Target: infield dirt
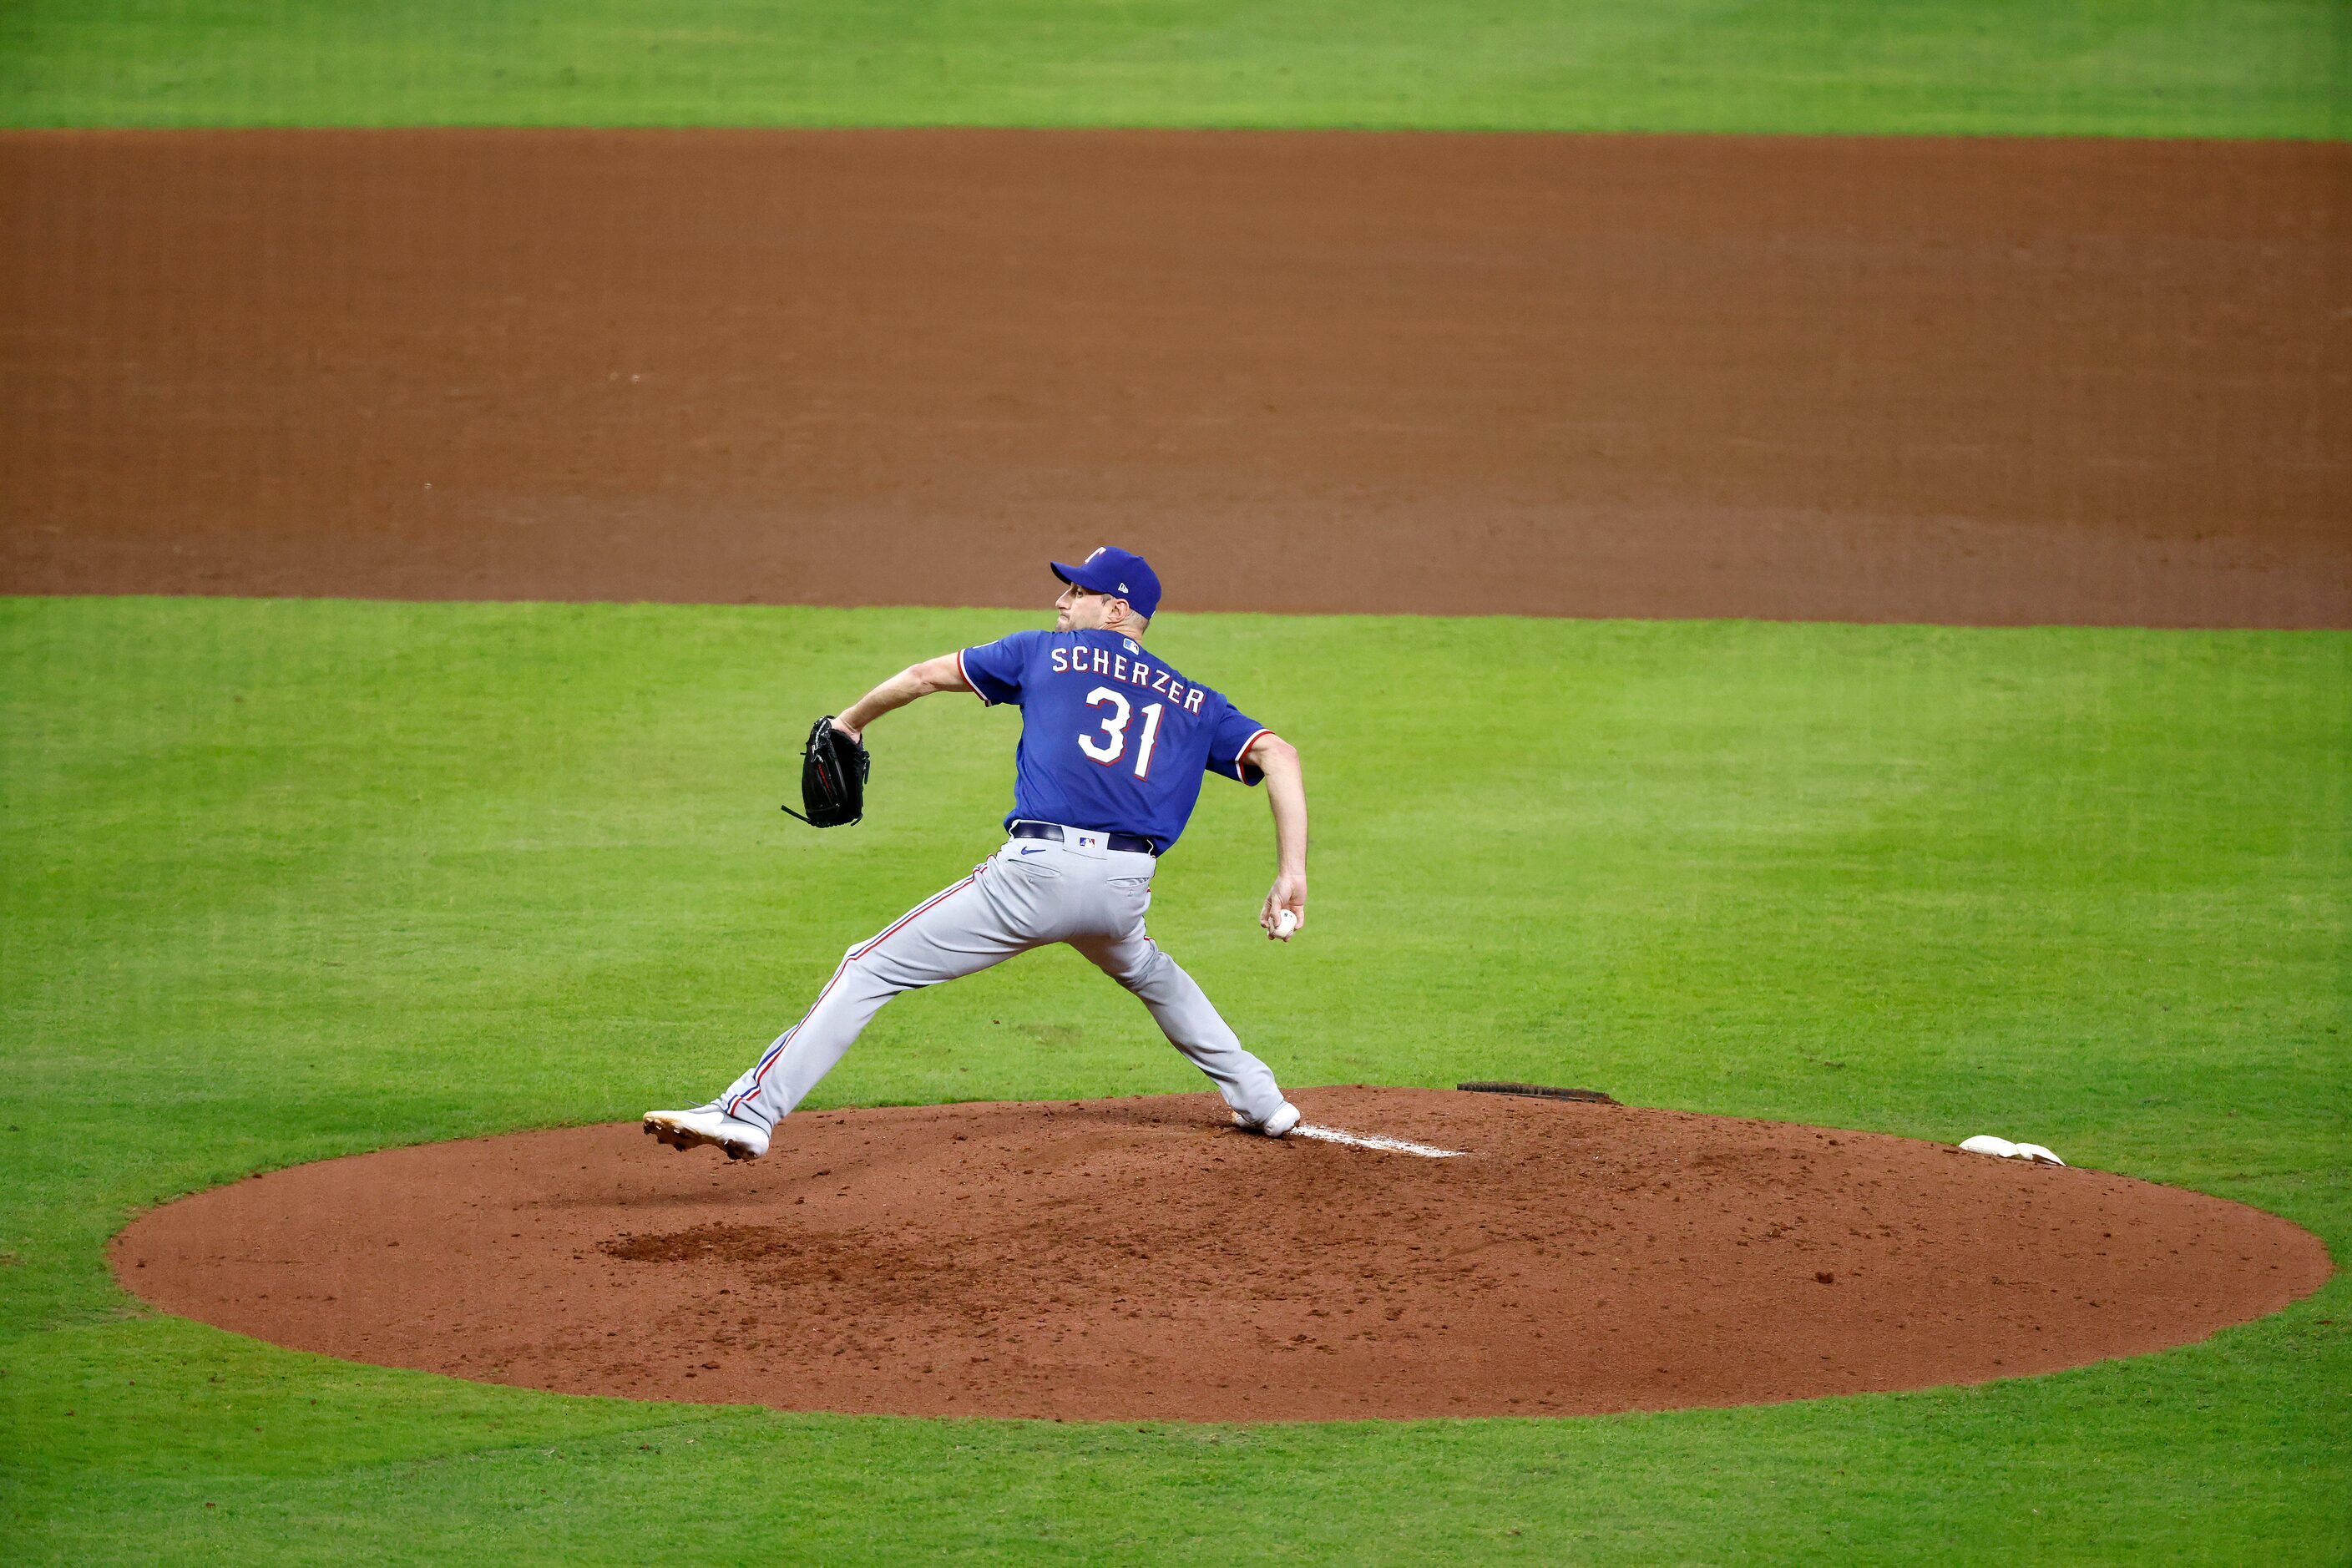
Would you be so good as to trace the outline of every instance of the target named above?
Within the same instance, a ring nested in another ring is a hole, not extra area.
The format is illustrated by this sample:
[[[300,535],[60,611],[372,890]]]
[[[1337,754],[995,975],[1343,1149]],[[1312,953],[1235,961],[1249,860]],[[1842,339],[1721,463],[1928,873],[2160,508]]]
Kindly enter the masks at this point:
[[[2325,1246],[2292,1223],[2224,1200],[2091,1171],[2031,1167],[1889,1136],[1671,1112],[1412,1089],[1340,1088],[1298,1093],[1309,1121],[1466,1151],[1445,1161],[1234,1131],[1213,1095],[828,1111],[790,1118],[767,1160],[743,1165],[660,1147],[626,1124],[391,1150],[267,1173],[147,1214],[111,1249],[124,1285],[159,1307],[278,1343],[358,1360],[571,1392],[859,1412],[1085,1418],[1246,1420],[1571,1414],[1763,1401],[2000,1378],[2180,1344],[2281,1308],[2329,1278]]]
[[[2343,207],[2352,158],[2346,145],[1969,140],[960,132],[57,132],[1,135],[0,585],[14,593],[174,593],[874,604],[1032,604],[1048,588],[1041,563],[1112,538],[1154,556],[1175,608],[2342,627],[2352,618],[2352,318]]]

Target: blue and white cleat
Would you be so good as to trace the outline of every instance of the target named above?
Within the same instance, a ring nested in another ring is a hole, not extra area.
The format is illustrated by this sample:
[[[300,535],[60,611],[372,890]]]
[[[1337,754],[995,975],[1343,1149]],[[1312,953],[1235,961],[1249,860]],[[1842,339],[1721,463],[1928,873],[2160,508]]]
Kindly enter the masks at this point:
[[[730,1160],[755,1159],[767,1153],[771,1133],[754,1123],[727,1115],[714,1104],[690,1110],[651,1111],[643,1118],[643,1131],[680,1151],[704,1145],[719,1147]]]
[[[1282,1138],[1298,1125],[1301,1116],[1295,1105],[1286,1101],[1263,1122],[1256,1121],[1239,1110],[1233,1111],[1233,1121],[1237,1127],[1272,1138]]]

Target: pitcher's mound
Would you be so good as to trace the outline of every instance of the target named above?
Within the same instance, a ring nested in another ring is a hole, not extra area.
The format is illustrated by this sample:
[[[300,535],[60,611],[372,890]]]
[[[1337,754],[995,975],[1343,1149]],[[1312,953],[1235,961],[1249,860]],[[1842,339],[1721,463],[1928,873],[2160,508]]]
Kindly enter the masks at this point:
[[[2332,1267],[2318,1239],[2284,1220],[2226,1201],[2092,1171],[2027,1166],[1882,1135],[1624,1108],[1420,1089],[1340,1087],[1295,1096],[1310,1122],[1467,1152],[1455,1159],[1235,1132],[1213,1096],[850,1110],[793,1117],[765,1161],[730,1165],[713,1150],[677,1154],[622,1124],[386,1151],[278,1172],[163,1206],[131,1226],[112,1251],[125,1284],[156,1306],[278,1343],[363,1361],[562,1391],[856,1412],[1094,1418],[1290,1419],[1570,1414],[1772,1400],[2000,1378],[2177,1345],[2275,1310],[2324,1283]]]

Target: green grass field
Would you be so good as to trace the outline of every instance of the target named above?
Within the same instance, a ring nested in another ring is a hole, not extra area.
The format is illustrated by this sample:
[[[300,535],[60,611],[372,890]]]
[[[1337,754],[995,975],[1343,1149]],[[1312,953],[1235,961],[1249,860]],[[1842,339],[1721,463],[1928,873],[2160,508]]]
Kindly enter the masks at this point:
[[[2068,5],[2004,0],[602,0],[559,5],[489,0],[15,0],[0,11],[0,123],[11,125],[1110,125],[2342,138],[2352,124],[2352,23],[2341,0],[2101,0]]]
[[[23,599],[0,602],[0,1546],[10,1562],[833,1562],[1016,1557],[1052,1562],[1957,1560],[2342,1562],[2352,1552],[2352,1281],[2201,1346],[1971,1389],[1622,1418],[1223,1427],[839,1418],[546,1396],[288,1353],[139,1310],[106,1274],[101,1244],[136,1208],[254,1170],[395,1143],[630,1115],[714,1088],[796,1012],[843,947],[979,858],[1006,802],[1013,715],[941,697],[878,725],[874,816],[821,836],[776,812],[801,722],[909,659],[1040,619],[1004,612]],[[1472,1075],[1599,1084],[1633,1101],[1951,1138],[2024,1131],[2081,1163],[2202,1189],[2284,1214],[2352,1251],[2352,637],[2337,635],[1169,616],[1153,641],[1302,745],[1318,812],[1313,930],[1294,950],[1272,949],[1251,924],[1272,860],[1263,798],[1218,781],[1161,879],[1154,927],[1290,1081],[1444,1084]],[[1118,1094],[1198,1087],[1140,1009],[1068,953],[1042,953],[891,1006],[818,1096],[826,1104]]]

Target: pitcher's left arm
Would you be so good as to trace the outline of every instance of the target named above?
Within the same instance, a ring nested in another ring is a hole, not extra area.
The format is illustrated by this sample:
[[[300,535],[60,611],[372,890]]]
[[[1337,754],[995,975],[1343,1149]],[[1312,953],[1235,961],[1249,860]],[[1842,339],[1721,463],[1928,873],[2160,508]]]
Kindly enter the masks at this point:
[[[853,739],[862,739],[863,731],[874,719],[908,704],[921,697],[943,691],[970,691],[973,689],[961,669],[958,653],[950,653],[908,668],[875,687],[833,721]]]

